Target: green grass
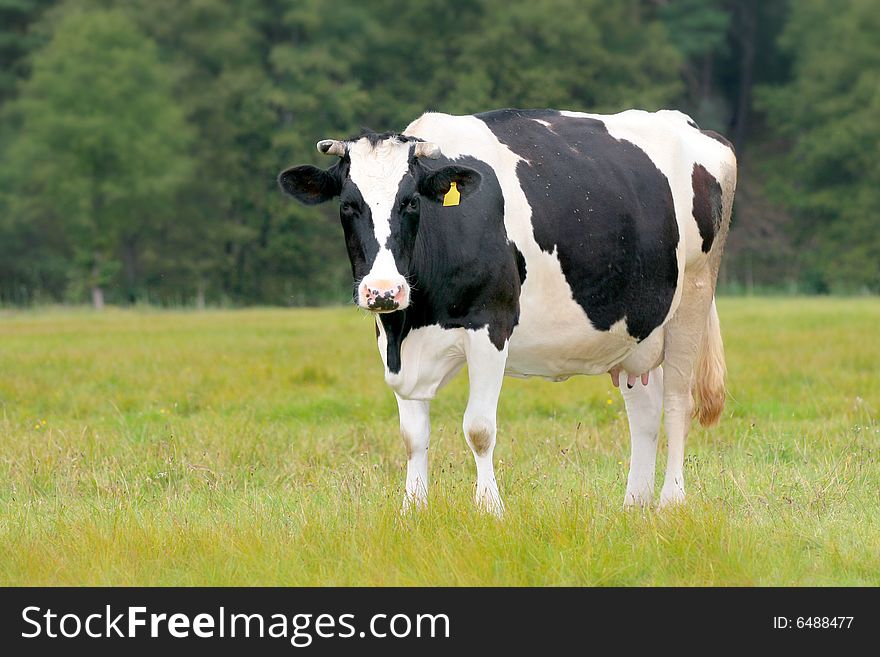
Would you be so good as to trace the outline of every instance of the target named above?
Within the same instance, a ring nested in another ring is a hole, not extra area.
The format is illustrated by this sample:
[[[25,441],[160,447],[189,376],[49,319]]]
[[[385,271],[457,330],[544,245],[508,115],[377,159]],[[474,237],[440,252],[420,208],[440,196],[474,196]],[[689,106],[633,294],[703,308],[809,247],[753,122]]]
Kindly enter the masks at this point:
[[[562,384],[507,379],[499,411],[498,480],[508,511],[499,522],[473,509],[474,462],[459,430],[467,383],[461,374],[434,402],[430,509],[408,518],[398,515],[404,478],[404,450],[398,437],[394,395],[384,385],[371,320],[353,309],[182,312],[49,310],[0,314],[0,584],[13,585],[809,585],[880,585],[880,302],[876,299],[721,299],[720,312],[727,349],[730,397],[720,427],[690,433],[686,465],[688,505],[668,512],[622,512],[629,453],[623,403],[607,377],[577,378]]]

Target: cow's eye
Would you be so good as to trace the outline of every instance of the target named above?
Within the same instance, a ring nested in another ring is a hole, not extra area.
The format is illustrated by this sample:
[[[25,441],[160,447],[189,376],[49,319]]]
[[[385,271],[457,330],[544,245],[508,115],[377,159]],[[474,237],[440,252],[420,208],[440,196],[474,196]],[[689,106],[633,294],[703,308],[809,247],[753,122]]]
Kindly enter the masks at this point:
[[[419,206],[419,197],[414,195],[406,204],[404,209],[408,212],[414,212],[418,210]]]
[[[346,216],[350,216],[354,214],[356,210],[355,204],[350,202],[343,202],[340,208],[342,214]]]

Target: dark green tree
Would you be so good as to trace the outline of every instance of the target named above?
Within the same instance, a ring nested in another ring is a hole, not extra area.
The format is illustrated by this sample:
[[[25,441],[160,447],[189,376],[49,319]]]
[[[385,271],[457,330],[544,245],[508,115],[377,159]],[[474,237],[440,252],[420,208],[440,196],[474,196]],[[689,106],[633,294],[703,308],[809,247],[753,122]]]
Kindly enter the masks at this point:
[[[313,149],[318,138],[354,135],[362,127],[399,131],[426,109],[467,114],[505,106],[558,107],[606,113],[632,107],[682,109],[735,141],[740,161],[740,189],[724,273],[731,283],[776,284],[805,275],[816,289],[879,289],[875,209],[878,199],[876,98],[878,58],[872,32],[878,25],[869,0],[621,0],[413,0],[240,0],[0,0],[0,303],[83,299],[91,286],[120,302],[313,304],[347,298],[347,260],[333,203],[310,209],[282,198],[273,179],[280,169],[295,162],[332,163]]]
[[[669,42],[663,25],[649,19],[636,0],[610,3],[597,0],[553,0],[537,3],[526,0],[483,0],[479,2],[448,2],[428,0],[419,4],[379,3],[374,15],[378,26],[364,35],[364,49],[370,56],[357,59],[353,69],[371,92],[369,111],[393,127],[402,127],[427,109],[459,113],[471,113],[502,107],[553,107],[592,111],[616,111],[630,107],[656,108],[673,103],[681,88],[678,72],[681,58]]]
[[[192,171],[186,151],[191,136],[182,113],[171,96],[171,78],[159,59],[155,45],[139,31],[131,19],[121,10],[83,9],[73,6],[53,18],[52,39],[33,58],[33,72],[9,110],[16,127],[16,137],[7,145],[2,168],[4,219],[48,235],[48,241],[59,240],[73,263],[68,272],[74,293],[89,287],[94,306],[103,306],[105,286],[121,278],[125,298],[132,299],[139,294],[140,258],[145,245],[158,230],[176,220],[174,201],[176,192]]]
[[[817,290],[860,288],[880,291],[880,161],[880,40],[880,15],[873,0],[847,0],[839,3],[825,0],[803,0],[792,4],[790,18],[779,44],[792,57],[792,77],[787,84],[762,88],[759,99],[772,127],[787,141],[788,149],[772,166],[772,181],[779,198],[795,213],[795,225],[809,279]]]
[[[297,3],[273,2],[267,10],[263,30],[271,46],[268,59],[272,88],[269,100],[276,117],[272,138],[273,171],[300,162],[310,162],[326,167],[332,163],[327,157],[316,154],[315,143],[325,137],[343,138],[355,133],[375,119],[371,111],[375,104],[378,85],[357,71],[358,64],[378,56],[365,44],[374,27],[373,3],[333,2],[305,0]],[[315,304],[348,300],[349,269],[337,213],[332,204],[316,208],[308,208],[282,197],[273,188],[271,212],[271,234],[267,236],[263,263],[275,273],[277,280],[273,285],[287,302]]]
[[[588,111],[617,111],[632,107],[655,109],[672,104],[681,88],[678,76],[680,57],[670,44],[662,25],[647,20],[638,1],[617,2],[557,0],[545,3],[522,1],[507,3],[500,0],[491,0],[487,5],[487,14],[479,28],[470,33],[458,67],[462,74],[457,80],[453,93],[454,102],[463,110],[476,111],[495,106],[555,107]],[[476,89],[485,90],[476,104],[470,100]],[[471,61],[482,62],[479,66],[466,66]]]
[[[0,105],[15,95],[17,83],[27,73],[27,56],[41,41],[40,35],[31,29],[45,10],[55,4],[58,0],[0,0]]]
[[[668,29],[671,41],[683,57],[682,71],[687,84],[687,101],[689,113],[704,127],[724,130],[730,111],[726,104],[724,96],[716,86],[715,68],[718,57],[726,52],[731,13],[727,9],[725,0],[676,0],[661,4],[658,14]]]

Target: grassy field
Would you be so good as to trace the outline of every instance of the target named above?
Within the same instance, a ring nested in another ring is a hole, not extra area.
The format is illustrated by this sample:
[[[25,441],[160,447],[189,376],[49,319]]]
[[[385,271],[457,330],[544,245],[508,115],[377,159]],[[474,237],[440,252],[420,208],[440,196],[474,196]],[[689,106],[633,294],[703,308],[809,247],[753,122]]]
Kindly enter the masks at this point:
[[[398,435],[394,397],[384,384],[371,320],[353,309],[186,312],[54,310],[0,313],[0,584],[189,585],[789,585],[880,585],[880,299],[721,299],[719,308],[727,347],[730,398],[720,428],[691,432],[686,465],[688,504],[668,512],[622,512],[629,454],[623,401],[606,376],[560,383],[507,379],[499,411],[498,479],[508,510],[503,522],[481,515],[473,509],[474,462],[459,430],[467,383],[462,375],[434,401],[430,509],[411,518],[398,515],[404,478],[404,451]]]

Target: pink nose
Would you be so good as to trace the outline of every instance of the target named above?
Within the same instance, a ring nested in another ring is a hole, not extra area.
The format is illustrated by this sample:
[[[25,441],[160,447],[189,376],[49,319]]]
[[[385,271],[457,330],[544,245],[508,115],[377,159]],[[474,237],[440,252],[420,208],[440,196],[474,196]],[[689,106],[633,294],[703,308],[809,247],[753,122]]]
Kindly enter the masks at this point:
[[[403,282],[395,284],[385,280],[376,280],[374,281],[365,281],[361,286],[360,290],[362,305],[372,311],[394,311],[406,304],[408,294],[407,285]]]

